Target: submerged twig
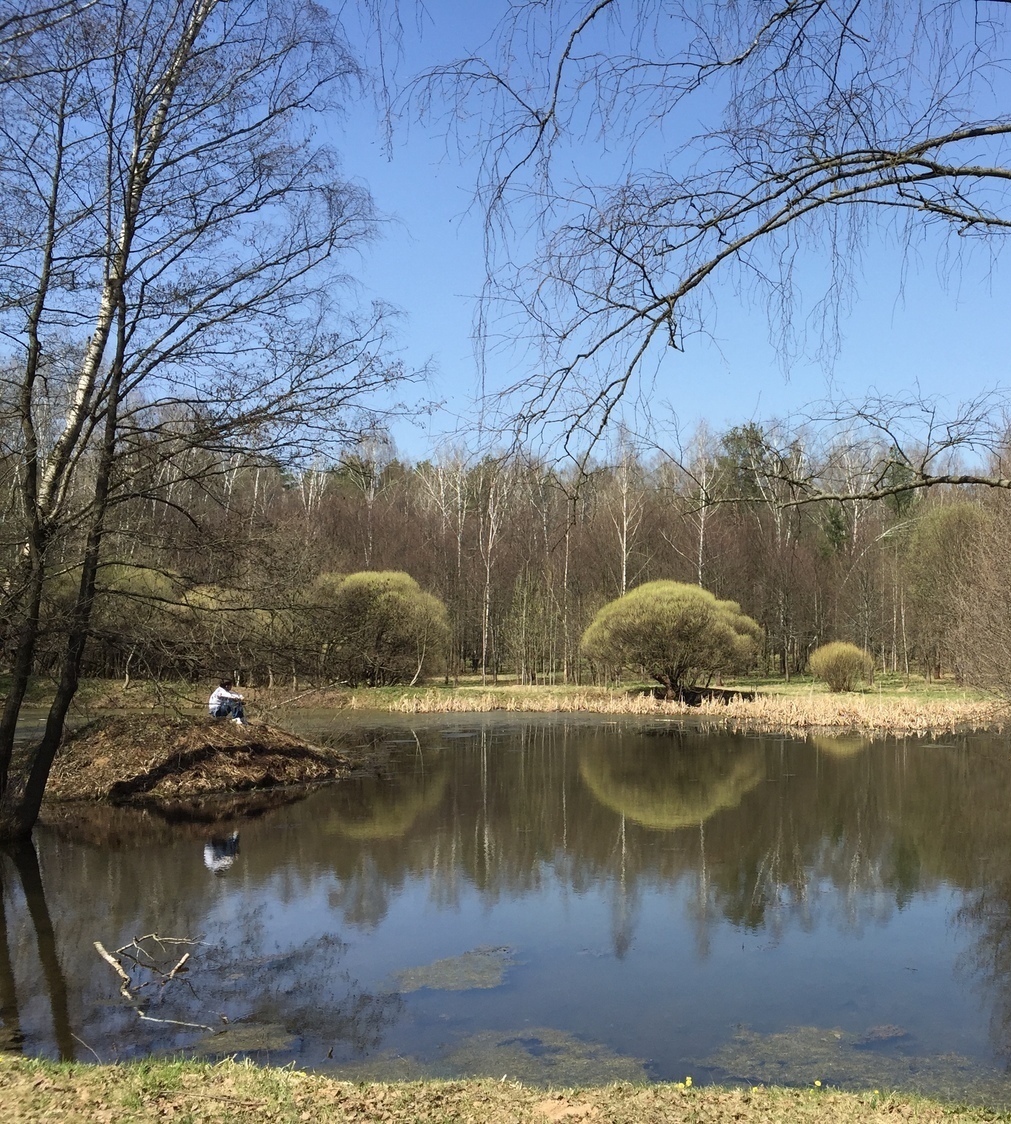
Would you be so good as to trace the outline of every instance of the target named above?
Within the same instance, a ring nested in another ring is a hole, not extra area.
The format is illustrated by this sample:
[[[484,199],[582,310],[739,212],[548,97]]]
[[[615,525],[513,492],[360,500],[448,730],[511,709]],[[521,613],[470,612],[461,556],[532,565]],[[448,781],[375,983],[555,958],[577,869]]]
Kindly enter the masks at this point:
[[[162,1024],[173,1025],[194,1029],[202,1029],[212,1033],[215,1031],[215,1028],[204,1024],[191,1023],[178,1020],[159,1018],[149,1016],[138,1009],[137,1012],[139,1018],[143,1020]]]

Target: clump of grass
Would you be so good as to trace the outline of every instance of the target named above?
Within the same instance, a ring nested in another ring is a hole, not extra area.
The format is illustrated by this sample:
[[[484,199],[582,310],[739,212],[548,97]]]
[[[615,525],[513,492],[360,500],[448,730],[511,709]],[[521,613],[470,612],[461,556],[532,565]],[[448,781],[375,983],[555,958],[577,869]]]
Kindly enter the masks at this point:
[[[849,695],[844,700],[837,696],[813,694],[806,698],[783,696],[759,696],[752,702],[733,702],[722,708],[711,703],[697,709],[710,721],[734,730],[833,732],[875,735],[891,734],[907,736],[1005,729],[1009,716],[1006,707],[998,702],[982,700],[907,700],[869,695]]]

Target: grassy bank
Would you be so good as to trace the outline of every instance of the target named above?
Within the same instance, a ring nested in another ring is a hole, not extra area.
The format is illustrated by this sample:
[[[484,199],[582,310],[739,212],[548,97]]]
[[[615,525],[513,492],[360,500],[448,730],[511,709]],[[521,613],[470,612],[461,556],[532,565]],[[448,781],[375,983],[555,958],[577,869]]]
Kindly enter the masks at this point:
[[[726,685],[755,695],[754,699],[690,707],[656,698],[648,684],[630,683],[617,688],[556,685],[519,685],[505,680],[497,685],[482,685],[478,676],[454,686],[431,684],[417,687],[297,689],[242,687],[252,719],[284,726],[288,717],[313,709],[402,714],[515,712],[519,713],[587,713],[685,718],[719,729],[778,733],[802,732],[875,735],[928,735],[989,730],[999,732],[1011,726],[1011,710],[1005,701],[967,689],[951,680],[929,682],[919,677],[879,676],[874,685],[855,692],[835,694],[809,678],[746,680]],[[135,682],[126,690],[118,682],[85,681],[74,709],[78,721],[109,710],[203,714],[206,685]],[[45,683],[33,684],[32,701],[47,698]]]
[[[836,695],[801,687],[791,692],[759,693],[754,699],[704,703],[697,707],[657,699],[646,693],[598,689],[504,688],[404,693],[381,700],[371,693],[353,693],[343,705],[350,710],[385,710],[392,713],[515,712],[575,712],[686,718],[712,728],[736,731],[857,733],[870,736],[883,734],[918,735],[1004,729],[1011,717],[1005,704],[988,699],[903,697],[872,693]]]
[[[873,686],[837,695],[810,678],[797,678],[789,683],[779,680],[745,680],[725,685],[755,697],[691,706],[656,698],[650,685],[639,683],[616,688],[465,683],[455,687],[391,688],[343,692],[338,705],[350,710],[378,710],[395,713],[525,712],[529,713],[568,712],[685,718],[718,729],[770,732],[818,732],[867,735],[922,735],[989,730],[1000,731],[1011,725],[1011,713],[1006,702],[962,687],[951,681],[929,682],[917,677],[883,676]]]
[[[385,1084],[341,1082],[291,1069],[260,1068],[246,1063],[145,1062],[122,1065],[55,1064],[0,1055],[0,1101],[4,1121],[20,1123],[79,1120],[123,1124],[168,1120],[204,1124],[275,1121],[281,1124],[312,1122],[408,1124],[544,1124],[561,1121],[619,1124],[760,1124],[785,1124],[801,1120],[813,1124],[859,1124],[874,1121],[992,1121],[1011,1118],[982,1108],[960,1107],[877,1091],[854,1095],[826,1088],[794,1089],[761,1088],[751,1089],[700,1088],[678,1084],[640,1086],[628,1085],[549,1091],[505,1080],[470,1080]]]

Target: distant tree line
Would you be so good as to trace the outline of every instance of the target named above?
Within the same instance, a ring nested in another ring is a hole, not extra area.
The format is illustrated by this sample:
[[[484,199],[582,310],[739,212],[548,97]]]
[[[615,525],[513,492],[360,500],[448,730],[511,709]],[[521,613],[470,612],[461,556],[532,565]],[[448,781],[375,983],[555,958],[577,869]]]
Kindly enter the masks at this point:
[[[84,667],[90,675],[197,678],[227,672],[254,683],[412,682],[422,675],[512,677],[528,683],[587,683],[594,673],[579,642],[597,611],[627,590],[658,579],[700,585],[723,601],[733,601],[762,628],[756,665],[760,673],[789,677],[805,670],[810,652],[828,641],[847,640],[872,653],[878,668],[891,672],[957,676],[990,685],[1004,684],[1011,626],[1005,594],[1011,544],[1004,492],[945,486],[870,499],[806,501],[789,476],[807,455],[801,434],[778,436],[749,424],[715,436],[702,432],[679,459],[627,443],[592,467],[566,471],[534,459],[445,451],[413,465],[403,462],[384,439],[367,439],[341,461],[297,472],[234,452],[218,457],[206,449],[181,450],[166,488],[157,451],[139,440],[130,455],[131,495],[110,516]],[[74,546],[67,538],[65,567],[54,565],[46,582],[36,672],[54,673],[79,577]],[[864,451],[858,479],[839,479],[840,457],[831,457],[833,479],[807,474],[824,491],[858,493],[869,471],[898,476],[888,447]],[[388,657],[377,655],[375,635],[381,617],[401,629]],[[17,542],[7,542],[4,567],[16,567]],[[19,494],[4,492],[4,522]],[[372,572],[351,590],[347,577]],[[372,596],[386,580],[385,602]],[[372,656],[362,636],[372,629]]]

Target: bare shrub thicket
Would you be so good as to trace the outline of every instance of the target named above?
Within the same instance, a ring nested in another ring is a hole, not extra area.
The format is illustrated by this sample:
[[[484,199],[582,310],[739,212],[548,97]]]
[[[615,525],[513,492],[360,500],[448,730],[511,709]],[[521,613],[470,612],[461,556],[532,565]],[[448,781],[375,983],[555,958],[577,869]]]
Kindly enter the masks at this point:
[[[959,669],[967,683],[1011,697],[1011,597],[1008,592],[1011,575],[1011,527],[1008,523],[1008,502],[1004,496],[994,496],[994,512],[972,544],[963,569],[962,580],[952,595],[952,643]]]

